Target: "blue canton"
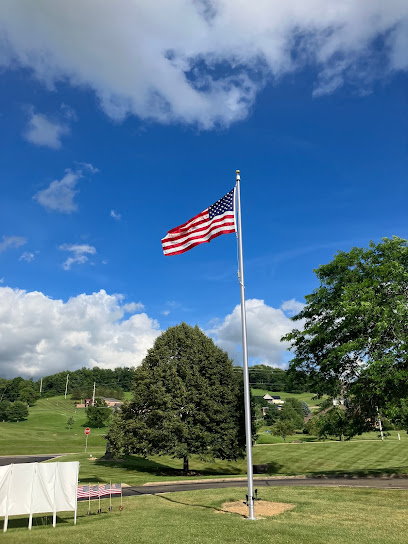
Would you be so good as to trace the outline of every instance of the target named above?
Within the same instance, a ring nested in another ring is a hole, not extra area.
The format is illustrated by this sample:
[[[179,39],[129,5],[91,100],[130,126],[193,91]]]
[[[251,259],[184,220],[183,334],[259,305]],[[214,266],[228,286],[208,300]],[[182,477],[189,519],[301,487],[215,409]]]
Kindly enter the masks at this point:
[[[209,207],[209,218],[210,220],[219,215],[221,215],[228,211],[234,212],[234,188],[222,198],[215,203]]]

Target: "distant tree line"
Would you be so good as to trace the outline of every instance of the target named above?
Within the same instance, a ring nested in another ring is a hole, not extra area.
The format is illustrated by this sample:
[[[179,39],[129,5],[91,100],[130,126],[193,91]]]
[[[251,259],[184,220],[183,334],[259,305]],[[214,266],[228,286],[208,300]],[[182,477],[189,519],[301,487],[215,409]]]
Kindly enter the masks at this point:
[[[26,403],[18,400],[11,402],[7,400],[2,400],[0,403],[0,421],[10,421],[17,422],[26,419],[28,416],[28,407]]]
[[[105,397],[106,398],[114,398],[118,400],[122,400],[124,396],[124,390],[121,388],[112,388],[101,386],[95,388],[95,398]],[[72,389],[71,394],[71,399],[78,401],[92,398],[93,394],[93,387],[87,386],[89,387],[80,387]]]
[[[115,396],[115,398],[120,398],[116,395],[123,395],[123,391],[130,391],[132,386],[132,381],[134,374],[134,367],[118,367],[114,369],[102,369],[96,366],[92,368],[83,368],[73,371],[64,371],[49,376],[43,377],[42,395],[47,397],[64,394],[66,385],[67,373],[69,373],[68,390],[68,394],[72,395],[75,400],[92,396],[93,384],[96,383],[98,396]],[[37,381],[38,387],[39,389],[39,381]],[[111,394],[116,391],[115,395]]]
[[[267,365],[263,364],[258,364],[249,367],[249,380],[252,388],[265,389],[269,391],[274,391],[294,393],[310,392],[308,381],[303,373],[293,371],[289,373],[285,370]],[[242,373],[242,367],[235,366],[234,371]]]
[[[34,405],[39,396],[39,386],[32,379],[26,380],[20,377],[18,377],[8,380],[0,377],[0,403],[5,402],[14,403],[16,400],[30,406]]]

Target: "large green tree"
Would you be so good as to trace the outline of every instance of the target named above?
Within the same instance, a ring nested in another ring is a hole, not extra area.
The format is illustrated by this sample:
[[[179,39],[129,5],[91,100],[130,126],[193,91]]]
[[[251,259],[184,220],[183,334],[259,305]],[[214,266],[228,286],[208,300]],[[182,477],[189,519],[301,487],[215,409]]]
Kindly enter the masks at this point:
[[[320,285],[311,294],[306,296],[306,306],[292,319],[303,322],[303,326],[290,332],[283,339],[290,342],[294,357],[291,363],[291,369],[305,374],[316,392],[333,396],[347,396],[357,416],[364,420],[375,420],[376,406],[395,421],[399,420],[408,423],[404,410],[408,397],[408,248],[407,241],[397,237],[385,238],[378,244],[371,242],[368,248],[353,248],[348,252],[338,252],[331,262],[315,270]]]
[[[106,402],[100,398],[95,398],[95,402],[93,406],[89,406],[86,410],[86,423],[89,427],[96,428],[102,427],[106,426],[109,419],[112,413]]]
[[[232,363],[227,354],[215,345],[199,328],[183,323],[169,329],[156,339],[154,346],[148,353],[141,366],[136,369],[133,387],[133,400],[123,406],[122,410],[115,415],[108,437],[113,453],[119,455],[135,453],[144,457],[155,454],[169,455],[183,460],[183,471],[188,472],[188,460],[194,454],[207,458],[214,458],[234,460],[244,455],[245,440],[242,377],[233,371]]]

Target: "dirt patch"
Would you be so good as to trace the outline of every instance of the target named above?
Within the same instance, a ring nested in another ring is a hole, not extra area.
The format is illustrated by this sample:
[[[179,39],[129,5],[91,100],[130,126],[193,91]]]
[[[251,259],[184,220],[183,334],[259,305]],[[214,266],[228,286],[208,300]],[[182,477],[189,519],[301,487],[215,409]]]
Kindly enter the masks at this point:
[[[286,511],[293,509],[296,505],[288,503],[282,503],[260,500],[255,502],[254,509],[255,513],[255,517],[259,519],[268,516],[275,516],[281,514]],[[248,517],[248,507],[241,501],[237,501],[235,502],[230,502],[222,504],[222,510],[218,510],[217,513],[225,513],[229,512],[238,514],[244,517]]]

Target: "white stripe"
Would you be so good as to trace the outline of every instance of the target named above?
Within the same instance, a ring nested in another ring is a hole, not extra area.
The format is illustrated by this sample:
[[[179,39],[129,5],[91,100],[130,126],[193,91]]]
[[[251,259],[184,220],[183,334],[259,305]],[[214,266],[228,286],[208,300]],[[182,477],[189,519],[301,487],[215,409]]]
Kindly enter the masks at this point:
[[[164,238],[162,240],[163,247],[167,247],[176,243],[180,243],[186,240],[196,233],[201,234],[203,237],[207,231],[200,229],[206,228],[208,225],[207,232],[210,229],[213,223],[223,219],[227,216],[233,214],[234,224],[235,226],[235,215],[232,211],[224,212],[224,214],[215,216],[212,220],[201,224],[195,229],[185,233],[184,235],[181,233],[173,233],[172,235],[168,235]],[[177,240],[173,240],[177,236],[180,238]]]
[[[207,218],[209,219],[208,211],[209,209],[208,208],[197,214],[199,217],[196,216],[187,222],[186,222],[182,228],[182,231],[186,230],[186,231],[200,221],[205,220],[205,215],[201,215],[207,212]],[[174,234],[172,235],[177,235],[177,233],[168,233],[168,236]],[[176,227],[174,228],[180,228],[180,226]]]
[[[168,233],[163,240],[168,239],[172,239],[184,234],[187,235],[192,232],[194,232],[199,229],[205,228],[206,226],[211,224],[211,223],[214,219],[210,221],[209,219],[205,220],[205,217],[202,217],[200,223],[196,225],[192,226],[188,229],[184,228],[181,231],[172,233]]]
[[[218,228],[213,230],[209,233],[204,236],[194,239],[182,245],[168,249],[163,249],[165,255],[180,251],[188,247],[193,244],[198,244],[207,241],[212,238],[214,234],[218,233],[218,232],[226,230],[229,234],[230,231],[231,233],[236,232],[235,225],[228,226],[222,225]]]

